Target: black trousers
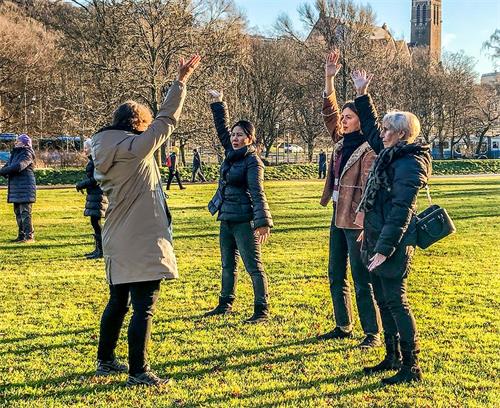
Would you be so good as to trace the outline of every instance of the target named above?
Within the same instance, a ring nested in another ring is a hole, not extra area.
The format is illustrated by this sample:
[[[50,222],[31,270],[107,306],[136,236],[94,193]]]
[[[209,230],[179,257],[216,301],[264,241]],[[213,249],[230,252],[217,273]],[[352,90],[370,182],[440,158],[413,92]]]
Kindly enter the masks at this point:
[[[361,243],[357,241],[361,230],[339,228],[335,226],[335,214],[333,215],[330,231],[330,241],[328,275],[336,325],[347,331],[352,330],[353,320],[353,312],[350,285],[347,275],[349,261],[354,284],[356,301],[361,325],[365,334],[376,334],[380,332],[380,318],[375,301],[369,272],[362,261],[360,251]]]
[[[225,221],[221,221],[220,228],[220,247],[222,262],[222,282],[221,297],[234,299],[236,290],[238,272],[237,266],[240,255],[246,268],[250,275],[253,287],[255,304],[267,304],[269,296],[268,291],[268,283],[261,260],[261,249],[254,236],[253,226],[251,222],[238,223]]]
[[[173,179],[175,177],[180,188],[182,189],[183,187],[178,170],[173,171],[169,170],[169,174],[167,182],[167,190],[169,190]]]
[[[14,212],[16,217],[16,221],[18,226],[18,239],[22,240],[29,239],[33,238],[34,231],[32,223],[32,203],[14,203]]]
[[[101,319],[97,359],[105,361],[109,361],[115,358],[115,350],[123,322],[131,303],[133,312],[128,329],[129,372],[132,376],[149,370],[147,355],[147,346],[151,335],[152,319],[159,294],[161,280],[114,285],[109,285],[110,297]]]
[[[101,236],[102,234],[101,217],[94,216],[90,216],[90,218],[91,224],[94,230],[95,235],[97,236]]]
[[[407,296],[407,278],[406,274],[403,278],[385,278],[372,273],[372,281],[375,297],[380,310],[384,334],[386,337],[399,335],[400,340],[402,344],[407,344],[413,349],[418,348],[418,335],[415,320],[412,312],[410,308]]]

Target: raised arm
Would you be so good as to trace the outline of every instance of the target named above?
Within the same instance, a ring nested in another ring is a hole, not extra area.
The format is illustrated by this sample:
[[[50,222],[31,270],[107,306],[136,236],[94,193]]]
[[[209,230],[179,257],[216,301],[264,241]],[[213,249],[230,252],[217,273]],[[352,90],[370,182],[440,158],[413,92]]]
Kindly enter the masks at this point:
[[[340,127],[340,118],[339,109],[336,96],[334,84],[334,78],[342,66],[338,62],[340,55],[338,50],[336,50],[327,55],[325,63],[325,90],[323,96],[323,103],[322,114],[325,125],[332,139],[333,143],[337,143],[341,138],[342,136],[339,131]]]
[[[141,134],[131,139],[129,150],[138,157],[146,157],[153,154],[170,136],[178,123],[181,113],[186,94],[186,82],[199,64],[201,57],[198,55],[193,55],[187,63],[182,57],[179,62],[178,75],[177,79],[173,82],[164,101],[161,106],[156,117],[149,127]]]
[[[361,129],[371,147],[377,154],[384,148],[382,140],[380,137],[381,129],[379,124],[377,111],[371,97],[367,92],[368,86],[374,74],[369,74],[362,70],[354,70],[351,76],[357,93],[355,101],[355,105],[359,115],[361,125]]]
[[[223,95],[222,91],[209,90],[208,92],[212,99],[212,103],[210,105],[212,111],[214,122],[216,129],[218,137],[221,143],[225,150],[229,150],[232,149],[230,137],[230,130],[228,126],[228,109],[226,104],[223,100]]]

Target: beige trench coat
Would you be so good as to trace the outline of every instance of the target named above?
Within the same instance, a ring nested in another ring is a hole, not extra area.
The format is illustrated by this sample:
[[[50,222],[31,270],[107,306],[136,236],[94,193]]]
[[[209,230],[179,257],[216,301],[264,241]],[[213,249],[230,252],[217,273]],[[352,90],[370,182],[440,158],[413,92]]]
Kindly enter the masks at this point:
[[[178,277],[177,265],[173,247],[171,229],[167,215],[165,196],[161,186],[160,173],[153,154],[170,136],[178,122],[186,94],[185,85],[178,81],[174,81],[155,119],[145,132],[139,135],[121,130],[103,130],[92,137],[93,156],[95,167],[94,175],[109,200],[109,205],[103,230],[103,248],[108,284],[118,284],[165,279],[174,279]]]

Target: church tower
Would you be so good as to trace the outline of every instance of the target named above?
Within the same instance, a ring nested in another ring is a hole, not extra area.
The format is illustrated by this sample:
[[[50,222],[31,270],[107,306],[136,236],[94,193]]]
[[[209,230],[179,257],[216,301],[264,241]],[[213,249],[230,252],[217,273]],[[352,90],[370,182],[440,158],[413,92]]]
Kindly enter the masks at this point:
[[[442,9],[441,0],[412,0],[411,35],[411,46],[425,46],[429,48],[430,55],[439,62],[441,58],[441,53]]]

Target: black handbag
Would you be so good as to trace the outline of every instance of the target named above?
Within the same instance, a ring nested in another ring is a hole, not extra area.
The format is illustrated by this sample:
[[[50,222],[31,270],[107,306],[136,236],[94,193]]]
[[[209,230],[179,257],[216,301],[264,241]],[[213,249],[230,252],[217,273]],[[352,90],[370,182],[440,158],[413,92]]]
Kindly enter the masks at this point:
[[[435,204],[433,206],[428,186],[426,186],[426,191],[430,206],[426,209],[417,215],[416,227],[417,231],[417,244],[420,248],[425,249],[436,242],[451,234],[456,232],[455,226],[445,209]]]

